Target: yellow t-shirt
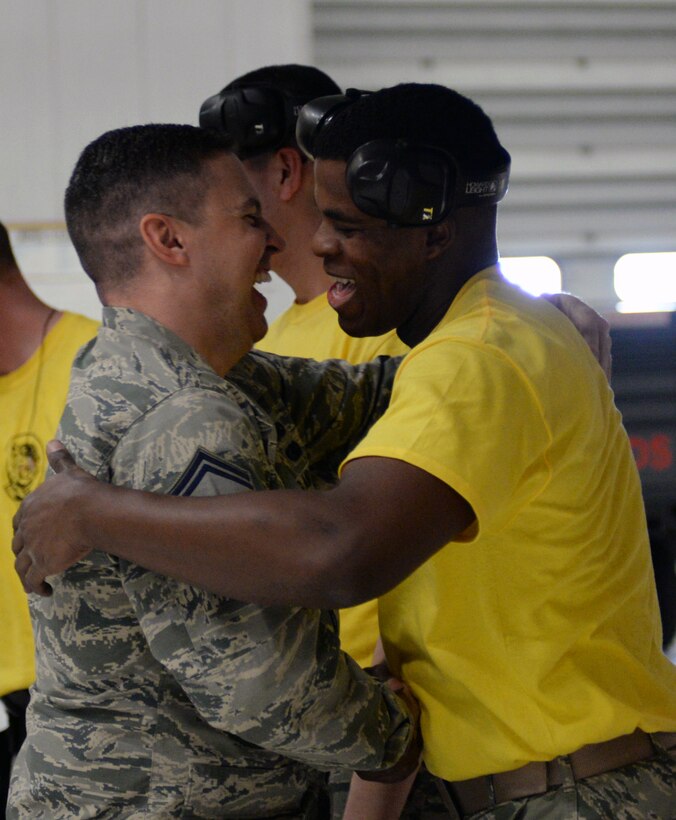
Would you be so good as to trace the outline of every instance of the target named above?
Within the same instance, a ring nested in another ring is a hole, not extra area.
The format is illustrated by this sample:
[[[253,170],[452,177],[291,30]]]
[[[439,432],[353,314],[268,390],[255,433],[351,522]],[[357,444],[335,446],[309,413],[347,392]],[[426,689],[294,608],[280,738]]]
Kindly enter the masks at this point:
[[[676,730],[676,669],[662,653],[660,623],[639,480],[628,439],[605,377],[581,337],[555,308],[508,285],[493,267],[474,276],[458,294],[440,325],[405,358],[397,374],[390,407],[348,459],[374,455],[399,459],[425,470],[457,490],[473,507],[478,522],[380,600],[380,627],[390,667],[409,684],[421,703],[426,765],[433,773],[452,781],[516,768],[530,761],[550,759],[588,744],[632,732],[637,726],[647,731]]]
[[[18,369],[0,378],[0,625],[0,695],[26,688],[34,681],[33,639],[26,596],[14,569],[14,557],[11,551],[12,519],[22,499],[43,480],[46,468],[45,444],[55,433],[65,404],[72,362],[78,349],[96,334],[98,323],[80,315],[65,312],[46,337],[40,349]]]
[[[259,349],[280,355],[305,357],[319,360],[338,358],[357,364],[369,361],[380,355],[403,355],[410,349],[399,339],[394,331],[378,337],[353,338],[344,333],[338,324],[337,315],[328,302],[324,293],[304,305],[295,303],[273,322],[263,340],[256,345]],[[340,631],[342,648],[363,666],[370,665],[378,633],[378,602],[374,600],[340,611]]]
[[[325,293],[304,304],[294,303],[271,324],[264,338],[255,346],[259,349],[279,355],[312,358],[320,361],[332,358],[338,358],[356,364],[370,361],[380,355],[398,356],[407,353],[409,349],[397,336],[395,331],[376,337],[355,338],[348,335],[340,328],[336,313],[329,304]]]

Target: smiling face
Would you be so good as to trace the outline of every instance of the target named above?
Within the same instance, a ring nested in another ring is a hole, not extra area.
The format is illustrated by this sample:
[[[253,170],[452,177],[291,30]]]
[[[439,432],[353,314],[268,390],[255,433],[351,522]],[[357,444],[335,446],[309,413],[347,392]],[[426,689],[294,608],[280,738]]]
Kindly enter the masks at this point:
[[[364,214],[352,202],[345,179],[345,163],[337,160],[317,160],[315,164],[315,198],[322,215],[322,221],[313,239],[313,252],[323,258],[326,273],[337,279],[328,292],[328,300],[338,315],[341,328],[352,336],[380,335],[394,328],[404,332],[403,339],[419,336],[417,329],[425,313],[429,294],[426,247],[427,230],[419,228],[388,227],[385,221]]]
[[[206,321],[216,323],[227,336],[228,347],[246,352],[257,341],[263,337],[267,329],[265,317],[266,300],[254,287],[257,282],[269,281],[270,257],[285,244],[261,214],[260,203],[239,161],[232,155],[222,155],[206,163],[204,172],[209,186],[201,207],[198,221],[191,228],[192,237],[190,255],[194,280]]]

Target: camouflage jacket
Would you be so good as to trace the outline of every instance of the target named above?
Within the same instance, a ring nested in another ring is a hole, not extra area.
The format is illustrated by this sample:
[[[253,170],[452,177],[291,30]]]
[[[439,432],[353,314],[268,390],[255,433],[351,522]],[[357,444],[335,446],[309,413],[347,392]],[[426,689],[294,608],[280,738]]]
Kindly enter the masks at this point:
[[[38,670],[28,717],[29,735],[15,767],[10,818],[154,817],[304,817],[302,805],[322,775],[312,767],[376,768],[394,764],[409,741],[410,722],[388,690],[373,680],[340,650],[333,612],[283,607],[266,608],[216,596],[97,551],[53,581],[53,597],[32,601]],[[75,361],[70,392],[59,435],[81,466],[104,482],[176,495],[213,495],[267,488],[306,488],[324,480],[387,403],[394,364],[386,360],[354,368],[340,361],[320,363],[251,352],[223,380],[181,339],[143,314],[126,309],[105,308],[103,328]]]

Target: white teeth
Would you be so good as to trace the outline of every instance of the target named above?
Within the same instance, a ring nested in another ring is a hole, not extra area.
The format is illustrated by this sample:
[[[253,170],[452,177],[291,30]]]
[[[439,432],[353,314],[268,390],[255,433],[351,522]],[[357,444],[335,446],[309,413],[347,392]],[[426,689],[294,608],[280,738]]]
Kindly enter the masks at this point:
[[[263,271],[256,274],[255,281],[256,284],[264,283],[272,281],[271,275],[267,271]]]
[[[354,284],[354,281],[350,279],[343,278],[337,277],[332,277],[339,283],[345,285],[350,285]]]

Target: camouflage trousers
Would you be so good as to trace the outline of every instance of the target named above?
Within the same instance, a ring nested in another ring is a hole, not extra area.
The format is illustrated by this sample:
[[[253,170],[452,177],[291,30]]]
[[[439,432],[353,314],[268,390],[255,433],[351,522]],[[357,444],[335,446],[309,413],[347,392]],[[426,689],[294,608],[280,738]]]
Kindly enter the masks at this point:
[[[462,815],[447,808],[439,789],[439,781],[424,769],[419,773],[404,810],[400,816],[401,820],[438,820],[451,818],[465,820],[676,820],[676,750],[658,750],[654,757],[602,774],[576,781],[565,756],[560,759],[565,772],[565,779],[562,785],[543,794],[502,803],[484,811],[470,815]],[[340,820],[347,795],[348,782],[337,784],[333,782],[331,786],[333,820]]]

